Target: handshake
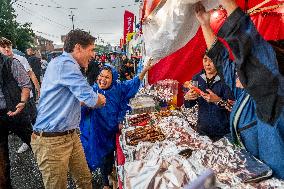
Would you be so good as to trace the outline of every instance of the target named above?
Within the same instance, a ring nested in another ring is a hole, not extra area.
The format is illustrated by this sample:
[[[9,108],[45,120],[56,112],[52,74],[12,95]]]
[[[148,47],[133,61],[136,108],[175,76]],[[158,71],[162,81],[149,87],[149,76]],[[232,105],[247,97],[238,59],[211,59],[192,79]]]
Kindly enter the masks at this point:
[[[96,105],[93,107],[89,107],[92,108],[99,108],[105,106],[106,102],[106,99],[104,95],[97,93],[98,97]],[[80,102],[81,107],[82,106],[86,106],[87,105],[83,102]]]

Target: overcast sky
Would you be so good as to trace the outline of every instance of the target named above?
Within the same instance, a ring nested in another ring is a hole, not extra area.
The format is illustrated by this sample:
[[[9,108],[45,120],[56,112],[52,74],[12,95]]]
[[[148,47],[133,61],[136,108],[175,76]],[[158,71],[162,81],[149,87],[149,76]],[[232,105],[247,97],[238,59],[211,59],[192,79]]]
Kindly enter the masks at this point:
[[[75,28],[80,28],[91,32],[91,34],[97,37],[99,36],[107,42],[114,44],[119,44],[119,40],[122,36],[123,32],[123,15],[125,10],[129,10],[139,17],[139,4],[134,2],[136,0],[48,0],[50,1],[42,0],[18,0],[13,5],[18,16],[17,19],[20,23],[28,22],[32,23],[32,28],[36,34],[51,40],[58,44],[61,41],[60,36],[65,34],[72,29],[72,23],[70,17],[71,11],[67,8],[77,8],[76,10],[72,10],[74,14],[74,22]],[[65,7],[63,8],[54,8],[56,7]]]

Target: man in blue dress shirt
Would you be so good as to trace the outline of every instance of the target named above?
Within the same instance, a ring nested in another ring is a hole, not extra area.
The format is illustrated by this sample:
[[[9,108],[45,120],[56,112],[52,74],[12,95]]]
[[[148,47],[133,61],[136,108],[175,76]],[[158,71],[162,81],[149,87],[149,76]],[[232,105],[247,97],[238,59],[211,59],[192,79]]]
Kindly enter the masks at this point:
[[[54,59],[50,62],[45,74],[42,84],[41,94],[38,106],[38,115],[33,130],[31,145],[43,178],[44,184],[46,189],[62,189],[67,188],[67,173],[69,170],[78,188],[92,189],[92,177],[87,165],[84,153],[80,139],[76,131],[79,125],[81,117],[81,109],[80,105],[84,105],[88,107],[95,108],[100,107],[105,105],[106,101],[103,95],[95,93],[82,74],[80,70],[80,66],[86,68],[94,55],[94,44],[95,38],[86,32],[79,30],[73,30],[67,34],[64,46],[64,51],[62,55]]]

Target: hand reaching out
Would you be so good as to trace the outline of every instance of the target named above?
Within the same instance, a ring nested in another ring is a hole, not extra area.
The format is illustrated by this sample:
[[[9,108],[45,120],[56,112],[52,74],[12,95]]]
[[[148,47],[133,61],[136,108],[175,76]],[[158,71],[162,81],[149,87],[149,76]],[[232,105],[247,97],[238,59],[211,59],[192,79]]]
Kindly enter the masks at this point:
[[[147,63],[145,67],[144,66],[144,70],[145,70],[149,71],[153,66],[153,61],[151,58]]]
[[[24,103],[20,102],[16,107],[16,110],[14,112],[10,111],[6,114],[11,117],[16,115],[20,113],[24,108],[25,107],[25,103],[23,102]]]
[[[208,12],[206,12],[205,8],[201,2],[197,2],[194,6],[195,12],[196,17],[200,24],[202,25],[206,25],[210,26],[210,13]]]

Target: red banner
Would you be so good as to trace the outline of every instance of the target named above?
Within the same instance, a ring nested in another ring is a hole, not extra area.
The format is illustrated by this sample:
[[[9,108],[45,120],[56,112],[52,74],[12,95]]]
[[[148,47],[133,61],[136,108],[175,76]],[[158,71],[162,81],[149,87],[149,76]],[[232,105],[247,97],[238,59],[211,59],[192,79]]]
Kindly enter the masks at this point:
[[[135,18],[134,14],[128,11],[125,11],[124,16],[124,44],[126,41],[126,37],[128,33],[132,33],[133,32],[134,18],[135,20],[134,16]]]

